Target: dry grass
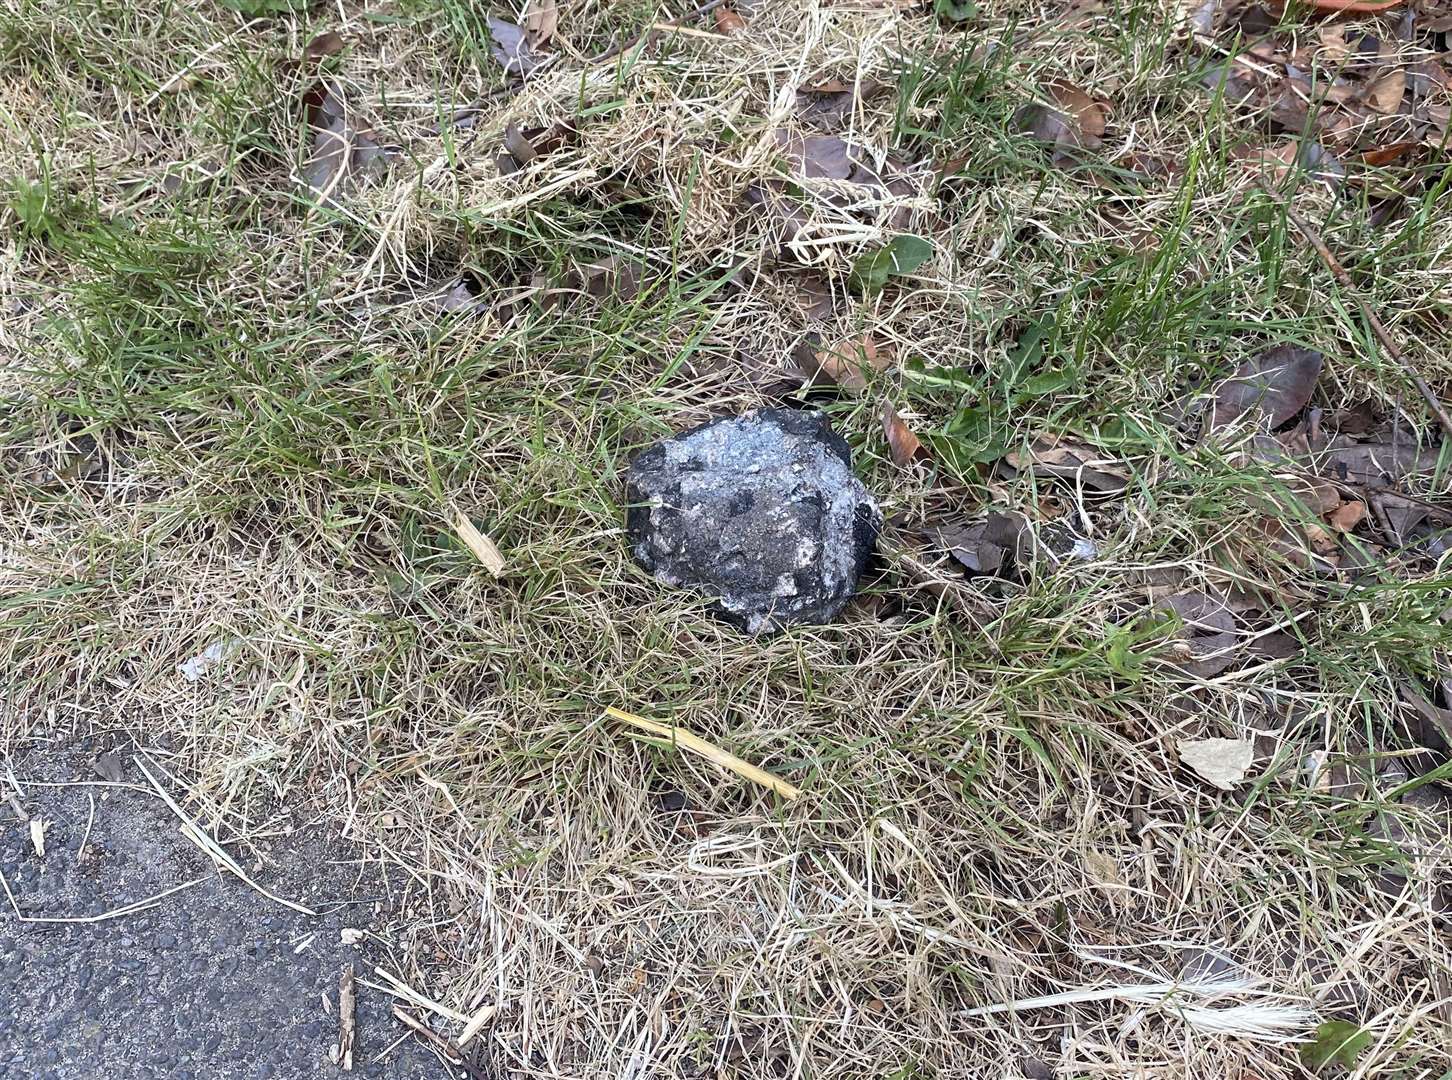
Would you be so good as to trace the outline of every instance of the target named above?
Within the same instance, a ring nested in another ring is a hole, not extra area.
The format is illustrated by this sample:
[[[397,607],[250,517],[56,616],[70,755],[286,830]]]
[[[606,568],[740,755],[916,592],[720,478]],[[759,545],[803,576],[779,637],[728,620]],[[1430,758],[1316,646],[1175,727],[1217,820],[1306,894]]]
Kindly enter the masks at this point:
[[[718,36],[710,19],[604,64],[587,60],[661,16],[645,4],[564,3],[557,64],[505,95],[476,10],[451,0],[249,22],[222,8],[154,13],[69,0],[0,8],[0,177],[42,194],[43,211],[8,210],[0,266],[0,637],[6,745],[126,729],[167,750],[202,822],[242,846],[280,799],[316,799],[352,835],[409,869],[408,984],[461,1016],[498,1005],[484,1038],[502,1075],[1015,1076],[1045,1061],[1061,1076],[1298,1076],[1296,1045],[1320,1017],[1354,1020],[1375,1034],[1358,1074],[1434,1078],[1452,1068],[1446,777],[1402,790],[1427,769],[1396,688],[1446,662],[1446,568],[1407,566],[1356,588],[1289,565],[1248,542],[1276,470],[1193,438],[1176,409],[1270,339],[1300,340],[1328,353],[1318,401],[1329,411],[1365,400],[1437,434],[1317,262],[1225,154],[1239,121],[1210,106],[1178,16],[1154,3],[1079,12],[991,3],[966,37],[905,4],[757,4],[745,34]],[[859,393],[823,400],[868,482],[901,522],[969,516],[990,505],[1073,521],[1101,553],[1009,583],[931,589],[895,554],[839,625],[748,642],[632,568],[621,538],[618,473],[631,452],[659,434],[778,395],[806,335],[826,343],[871,334],[898,362]],[[876,420],[892,399],[922,434],[939,431],[974,395],[913,375],[928,366],[994,387],[1022,329],[1048,312],[1072,384],[998,416],[1013,448],[1048,430],[1138,432],[1105,454],[1132,477],[1119,497],[1035,478],[892,464]],[[1360,270],[1370,297],[1434,385],[1449,385],[1447,218],[1433,187],[1420,231],[1376,232],[1364,206],[1304,183],[1295,199]],[[833,129],[905,163],[899,191],[797,179],[806,228],[781,256],[777,225],[743,203],[750,184],[787,176],[771,132],[800,126],[793,88],[826,77],[888,84]],[[1163,635],[1136,622],[1163,585],[1270,591],[1305,650],[1196,679],[1165,661]],[[349,38],[332,76],[352,107],[403,152],[389,173],[319,211],[298,192],[307,73],[282,65],[324,28]],[[1009,118],[1052,75],[1112,98],[1114,146],[1188,162],[1192,176],[1111,191],[1013,135]],[[794,803],[604,717],[607,705],[678,725],[802,788]],[[852,261],[903,229],[931,237],[939,254],[907,284],[863,300],[845,287]],[[1180,739],[1245,735],[1259,751],[1248,783],[1228,795],[1207,787],[1177,761]],[[566,121],[579,138],[501,176],[499,131]],[[449,538],[456,507],[500,546],[506,567],[496,580]],[[429,295],[464,272],[492,305],[483,315],[442,317]],[[583,297],[589,265],[632,263],[641,288]],[[217,664],[193,682],[177,666],[216,643]],[[1060,994],[1069,1001],[980,1016],[975,1009]],[[836,303],[824,317],[803,302],[820,280]],[[959,177],[939,185],[932,163],[966,157]],[[1170,981],[1183,988],[1162,999],[1125,990]],[[482,95],[465,128],[437,125]]]

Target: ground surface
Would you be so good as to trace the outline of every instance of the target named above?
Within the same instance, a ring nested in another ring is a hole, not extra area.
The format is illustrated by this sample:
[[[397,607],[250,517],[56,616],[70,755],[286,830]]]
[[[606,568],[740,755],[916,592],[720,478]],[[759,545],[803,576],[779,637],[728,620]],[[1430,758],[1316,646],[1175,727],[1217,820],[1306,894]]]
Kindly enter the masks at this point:
[[[388,963],[375,943],[341,944],[340,929],[382,930],[398,897],[385,888],[377,866],[362,865],[353,846],[330,840],[328,828],[284,815],[255,879],[266,887],[321,914],[313,918],[263,899],[247,885],[221,871],[178,831],[179,821],[135,768],[125,767],[118,782],[99,782],[85,750],[32,752],[6,762],[24,792],[19,805],[45,824],[45,855],[35,853],[27,824],[8,816],[0,828],[0,869],[27,917],[68,918],[105,913],[198,879],[202,883],[168,896],[149,909],[95,923],[21,923],[7,904],[0,916],[0,975],[7,988],[0,1014],[0,1075],[48,1080],[112,1076],[151,1080],[202,1080],[225,1077],[293,1080],[342,1075],[327,1055],[338,1039],[338,976],[346,961],[371,980],[371,961]],[[449,1076],[439,1060],[409,1037],[389,1012],[389,997],[359,986],[356,1076],[424,1078]]]
[[[1447,921],[1452,720],[1452,444],[1406,367],[1452,398],[1452,225],[1448,215],[1449,13],[1435,0],[1323,19],[1311,6],[1153,0],[735,2],[698,15],[664,0],[572,0],[531,12],[529,57],[519,54],[521,12],[467,0],[109,2],[0,0],[0,745],[96,739],[119,723],[164,747],[187,808],[237,860],[271,841],[276,805],[308,806],[402,873],[412,899],[386,936],[439,1031],[458,1038],[466,1015],[499,1009],[481,1042],[498,1073],[520,1077],[1130,1077],[1283,1080],[1305,1071],[1436,1080],[1452,1069],[1452,948]],[[876,569],[833,624],[749,640],[634,565],[624,536],[626,463],[651,442],[724,413],[808,403],[824,411],[886,517]],[[678,725],[779,778],[774,786],[713,764],[648,722]],[[1317,230],[1346,272],[1336,277],[1286,209]],[[22,880],[21,903],[38,903],[57,876]],[[1328,1022],[1352,1042],[1315,1049]]]

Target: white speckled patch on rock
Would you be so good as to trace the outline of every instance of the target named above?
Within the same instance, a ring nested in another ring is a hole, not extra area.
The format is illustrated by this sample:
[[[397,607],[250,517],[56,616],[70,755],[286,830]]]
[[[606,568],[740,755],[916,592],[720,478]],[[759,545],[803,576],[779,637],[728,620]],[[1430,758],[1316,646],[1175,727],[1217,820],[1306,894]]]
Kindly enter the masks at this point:
[[[664,584],[697,590],[715,598],[719,615],[751,634],[772,633],[797,624],[830,622],[848,602],[874,548],[882,517],[874,500],[851,470],[849,449],[820,413],[770,408],[716,420],[653,445],[636,458],[627,473],[628,532],[635,559]]]

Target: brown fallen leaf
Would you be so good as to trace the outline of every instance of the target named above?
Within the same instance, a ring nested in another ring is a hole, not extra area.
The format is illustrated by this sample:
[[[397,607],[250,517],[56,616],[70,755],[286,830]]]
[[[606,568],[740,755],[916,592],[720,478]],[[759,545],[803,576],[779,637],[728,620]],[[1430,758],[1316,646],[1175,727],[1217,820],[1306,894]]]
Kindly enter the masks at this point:
[[[1229,791],[1243,781],[1254,760],[1254,741],[1250,739],[1217,739],[1187,740],[1180,743],[1178,749],[1179,758],[1202,778],[1219,789]]]
[[[523,78],[551,59],[534,51],[524,29],[499,17],[491,15],[486,20],[491,39],[491,54],[509,76]]]
[[[1282,344],[1266,350],[1242,364],[1231,378],[1222,383],[1217,391],[1208,427],[1213,431],[1223,428],[1252,412],[1258,413],[1260,421],[1273,429],[1289,421],[1307,405],[1313,392],[1323,364],[1322,353]]]
[[[314,135],[311,150],[301,172],[302,179],[318,205],[336,206],[335,196],[347,191],[354,182],[382,172],[396,154],[394,150],[381,144],[370,129],[359,127],[342,97],[332,84],[321,82],[313,87],[304,98],[308,126]]]
[[[1235,618],[1224,598],[1196,590],[1187,590],[1163,598],[1156,606],[1157,611],[1176,614],[1182,622],[1176,643],[1170,648],[1170,657],[1177,666],[1188,673],[1203,678],[1215,675],[1232,665],[1236,658],[1233,651],[1240,639],[1234,632]]]
[[[1363,152],[1360,156],[1361,163],[1368,166],[1384,166],[1400,159],[1419,145],[1417,142],[1398,142],[1390,145]]]
[[[1392,9],[1402,4],[1405,0],[1311,0],[1310,7],[1315,11],[1321,13],[1360,14],[1372,14]]]
[[[796,173],[807,178],[849,179],[857,167],[850,144],[838,137],[825,135],[805,136],[795,132],[778,129],[773,132],[773,138]]]
[[[1103,106],[1086,92],[1065,80],[1052,79],[1043,83],[1042,90],[1050,104],[1033,104],[1020,110],[1017,118],[1021,127],[1034,140],[1052,147],[1054,164],[1058,165],[1071,164],[1077,160],[1075,151],[1098,149],[1106,130],[1106,115]]]
[[[1004,462],[1018,472],[1031,471],[1035,476],[1056,478],[1105,494],[1121,492],[1128,486],[1128,474],[1119,463],[1106,458],[1099,450],[1055,436],[1038,440],[1028,452],[1011,451],[1004,456]]]
[[[1351,500],[1341,504],[1327,516],[1328,523],[1337,530],[1343,532],[1352,531],[1362,520],[1366,516],[1367,510],[1366,504],[1358,500]]]
[[[808,353],[807,359],[815,368],[815,375],[821,376],[823,380],[849,390],[860,391],[867,386],[868,378],[865,372],[879,373],[888,370],[894,363],[894,355],[890,346],[877,344],[870,333],[854,338],[845,339]]]
[[[746,20],[729,5],[724,5],[715,9],[714,16],[716,27],[719,33],[731,34],[746,28]]]
[[[1031,568],[1036,558],[1045,552],[1025,514],[1017,512],[991,511],[981,519],[960,525],[939,526],[929,530],[927,534],[934,544],[942,548],[970,574],[1014,578],[1022,571]]]
[[[891,403],[884,403],[882,421],[892,458],[897,465],[904,466],[909,465],[922,450],[921,441],[901,417]]]
[[[1370,84],[1366,90],[1365,99],[1368,106],[1378,112],[1385,114],[1394,114],[1399,110],[1405,97],[1407,81],[1405,71],[1400,68],[1394,68]]]
[[[1324,451],[1313,456],[1320,474],[1347,485],[1374,486],[1396,483],[1409,476],[1434,472],[1440,455],[1436,450],[1424,450],[1409,442],[1358,442],[1339,437],[1332,439]]]
[[[344,39],[341,34],[335,31],[329,31],[318,35],[308,42],[304,50],[304,60],[320,59],[324,57],[336,55],[341,52],[345,44]]]
[[[796,114],[801,121],[819,129],[837,129],[844,125],[858,104],[869,101],[889,88],[887,84],[871,78],[864,78],[858,83],[842,79],[829,79],[803,86],[796,92]]]
[[[523,13],[524,29],[530,46],[537,47],[547,44],[555,34],[558,26],[559,16],[557,0],[528,0]]]

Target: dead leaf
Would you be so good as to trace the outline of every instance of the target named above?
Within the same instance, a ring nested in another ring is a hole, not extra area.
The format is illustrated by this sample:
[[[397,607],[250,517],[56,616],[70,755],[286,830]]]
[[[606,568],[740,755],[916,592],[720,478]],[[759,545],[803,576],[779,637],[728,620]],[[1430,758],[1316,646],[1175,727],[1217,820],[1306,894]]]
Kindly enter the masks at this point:
[[[859,103],[865,103],[889,88],[887,84],[871,78],[864,78],[858,83],[841,79],[829,79],[799,88],[796,95],[796,109],[798,118],[808,125],[821,129],[839,128],[845,124]]]
[[[1057,437],[1038,440],[1028,453],[1013,451],[1005,455],[1004,460],[1010,467],[1020,472],[1030,470],[1037,476],[1061,479],[1105,494],[1123,491],[1128,484],[1128,474],[1118,463],[1104,457],[1102,453],[1088,446]]]
[[[1104,853],[1092,848],[1083,853],[1083,863],[1087,876],[1100,886],[1113,897],[1122,899],[1122,891],[1125,881],[1120,871],[1116,860]]]
[[[1405,0],[1311,0],[1311,8],[1319,13],[1371,14],[1389,10],[1400,5]]]
[[[1203,779],[1221,790],[1231,790],[1244,779],[1254,760],[1254,741],[1250,739],[1214,739],[1181,741],[1178,748],[1179,758]]]
[[[1218,387],[1209,425],[1211,431],[1221,429],[1253,411],[1272,429],[1280,427],[1302,410],[1309,401],[1323,365],[1323,356],[1319,352],[1282,344],[1266,350],[1241,365],[1233,376]]]
[[[1077,160],[1076,150],[1096,150],[1101,145],[1106,129],[1105,109],[1085,91],[1064,80],[1052,79],[1043,84],[1043,93],[1051,104],[1033,104],[1019,111],[1017,118],[1020,126],[1036,141],[1052,147],[1055,165],[1071,164]]]
[[[556,0],[527,0],[523,16],[525,33],[530,46],[537,47],[544,45],[555,35],[558,26],[559,14]]]
[[[745,28],[747,24],[744,18],[728,5],[724,5],[715,9],[714,16],[717,31],[724,34],[732,34]]]
[[[857,167],[850,144],[835,136],[803,136],[798,133],[777,129],[772,137],[793,167],[793,171],[807,178],[849,179]]]
[[[527,76],[550,59],[535,52],[531,46],[524,29],[499,17],[491,15],[487,17],[487,24],[492,41],[491,54],[508,75],[520,78]]]
[[[882,422],[892,458],[897,465],[906,466],[922,451],[922,445],[920,440],[901,417],[891,403],[884,403]]]
[[[808,353],[807,358],[815,368],[814,379],[818,376],[830,383],[852,391],[865,390],[869,380],[864,371],[879,373],[891,368],[895,359],[890,345],[879,346],[869,333],[856,338],[846,339]]]
[[[329,31],[316,36],[304,48],[304,59],[319,59],[340,53],[344,47],[345,41],[341,34],[335,31]]]
[[[1440,455],[1434,450],[1422,450],[1410,442],[1358,442],[1338,437],[1331,440],[1326,449],[1314,459],[1320,473],[1346,485],[1371,486],[1394,484],[1408,476],[1434,472]]]
[[[1332,527],[1342,532],[1350,532],[1360,523],[1367,513],[1367,508],[1365,503],[1358,500],[1352,500],[1343,503],[1328,515],[1327,520]]]
[[[28,825],[31,842],[37,857],[42,859],[45,855],[45,833],[51,823],[36,817],[30,819]]]
[[[122,781],[124,774],[124,764],[120,756],[114,752],[107,752],[97,756],[93,764],[94,771],[104,780],[114,783]]]
[[[586,264],[578,271],[572,271],[566,278],[566,286],[581,289],[588,295],[597,300],[612,298],[627,302],[636,299],[640,294],[646,267],[638,261],[625,256],[612,254],[594,262]]]
[[[1025,571],[1031,569],[1038,557],[1051,555],[1047,547],[1039,541],[1033,526],[1024,514],[1013,511],[990,511],[981,519],[961,525],[939,526],[926,531],[933,543],[947,551],[970,575],[984,575],[1016,579]]]
[[[1396,161],[1418,147],[1418,142],[1397,142],[1387,146],[1363,152],[1359,157],[1362,164],[1373,167],[1386,165]]]
[[[1394,68],[1370,84],[1366,90],[1365,99],[1367,104],[1376,111],[1385,114],[1395,114],[1401,107],[1406,91],[1406,72],[1400,68]]]
[[[1235,619],[1224,598],[1195,590],[1187,590],[1164,598],[1156,606],[1156,611],[1175,614],[1182,621],[1177,642],[1171,647],[1171,658],[1178,667],[1190,674],[1202,678],[1208,678],[1225,670],[1235,662],[1234,650],[1240,639],[1235,633]]]
[[[314,137],[311,152],[302,169],[302,178],[318,205],[336,206],[335,197],[349,190],[356,181],[382,172],[396,155],[394,150],[379,143],[371,130],[358,126],[342,98],[331,84],[317,83],[305,98],[307,121]]]

